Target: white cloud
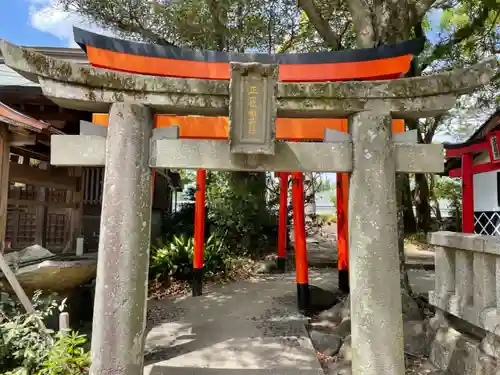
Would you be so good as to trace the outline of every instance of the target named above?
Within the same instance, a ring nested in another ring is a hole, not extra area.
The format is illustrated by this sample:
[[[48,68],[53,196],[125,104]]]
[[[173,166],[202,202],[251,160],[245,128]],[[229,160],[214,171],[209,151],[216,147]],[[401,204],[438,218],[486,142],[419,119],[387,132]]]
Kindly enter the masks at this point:
[[[57,4],[56,0],[28,0],[30,13],[30,24],[36,29],[53,35],[66,42],[68,47],[78,47],[74,41],[73,36],[73,26],[77,26],[98,33],[111,35],[110,32],[86,20],[75,12],[65,11],[61,6]]]

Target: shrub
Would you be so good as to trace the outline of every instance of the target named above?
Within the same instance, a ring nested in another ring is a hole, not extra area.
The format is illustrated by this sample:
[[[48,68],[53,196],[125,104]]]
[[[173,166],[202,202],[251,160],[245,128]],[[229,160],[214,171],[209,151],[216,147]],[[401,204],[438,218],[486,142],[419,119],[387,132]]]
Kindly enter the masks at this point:
[[[43,321],[54,314],[58,310],[64,310],[64,300],[60,305],[52,298],[42,297],[41,292],[37,291],[32,300],[35,310],[35,314],[27,314],[22,312],[22,307],[12,299],[7,293],[2,293],[0,303],[0,372],[5,375],[27,375],[84,374],[88,373],[89,357],[80,347],[86,341],[86,337],[71,333],[66,337],[45,327]]]
[[[171,239],[160,240],[157,245],[152,248],[151,262],[150,267],[150,277],[157,280],[166,281],[170,278],[181,280],[185,280],[190,279],[192,272],[194,252],[194,238],[183,235],[178,236],[174,235]],[[226,245],[225,236],[222,236],[218,233],[214,233],[206,240],[204,248],[204,269],[205,275],[210,276],[227,272],[231,265],[230,253]]]
[[[178,279],[185,279],[190,275],[193,262],[194,246],[194,238],[183,235],[178,236],[174,235],[171,240],[159,240],[157,246],[152,247],[152,252],[150,266],[150,275],[152,278],[166,281],[171,277]]]
[[[47,360],[43,363],[38,375],[75,375],[88,373],[88,367],[90,363],[90,353],[84,351],[82,347],[87,341],[86,337],[75,332],[72,332],[67,334],[58,333],[54,343],[48,353]]]
[[[211,172],[210,177],[210,182],[207,186],[207,213],[212,226],[218,230],[227,233],[226,239],[235,254],[244,255],[260,255],[269,244],[277,238],[275,234],[277,220],[271,214],[266,201],[266,176],[260,173],[250,173],[236,172],[232,173],[220,172]]]

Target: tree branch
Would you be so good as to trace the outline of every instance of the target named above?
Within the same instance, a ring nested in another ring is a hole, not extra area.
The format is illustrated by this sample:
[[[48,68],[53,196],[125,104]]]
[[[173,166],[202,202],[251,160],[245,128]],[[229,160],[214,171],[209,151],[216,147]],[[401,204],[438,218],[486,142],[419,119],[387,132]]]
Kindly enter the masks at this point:
[[[370,10],[365,0],[347,0],[356,33],[356,39],[358,48],[369,48],[374,46],[376,42],[376,36],[372,20],[372,15]]]
[[[303,9],[307,16],[318,33],[327,45],[332,48],[337,49],[340,44],[340,40],[339,36],[334,33],[330,26],[328,21],[323,18],[319,10],[315,4],[314,5],[314,0],[299,0],[298,3],[299,7]]]
[[[218,48],[222,51],[227,51],[227,46],[226,35],[228,35],[228,30],[225,25],[221,20],[221,15],[222,13],[218,5],[216,0],[205,0],[211,15],[213,21],[215,32],[217,36],[217,40]]]
[[[429,125],[425,131],[423,139],[424,144],[429,144],[431,143],[434,136],[438,127],[442,120],[444,116],[443,115],[439,115],[433,119],[432,124]]]
[[[485,25],[489,17],[490,10],[496,7],[496,0],[484,0],[480,14],[469,23],[456,31],[448,40],[435,46],[427,60],[423,62],[420,70],[423,71],[434,61],[440,59],[452,50],[453,47],[471,37],[477,30]]]
[[[415,3],[414,7],[415,5],[416,14],[418,18],[422,18],[427,12],[436,2],[436,0],[416,0]]]

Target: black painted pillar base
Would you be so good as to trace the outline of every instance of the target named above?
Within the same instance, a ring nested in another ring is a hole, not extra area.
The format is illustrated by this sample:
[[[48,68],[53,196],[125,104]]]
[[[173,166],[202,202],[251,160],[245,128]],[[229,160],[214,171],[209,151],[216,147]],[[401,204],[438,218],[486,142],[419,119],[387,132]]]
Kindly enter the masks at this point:
[[[340,291],[344,293],[348,294],[350,289],[349,286],[349,271],[347,270],[339,270],[338,273],[338,283]]]
[[[277,260],[277,271],[281,273],[283,273],[285,272],[286,264],[286,258],[282,258],[278,257]]]
[[[308,313],[310,306],[310,293],[309,284],[297,284],[297,298],[298,308],[300,312],[304,313]]]
[[[199,269],[193,268],[192,290],[192,296],[195,297],[200,296],[202,295],[203,283],[203,269]]]

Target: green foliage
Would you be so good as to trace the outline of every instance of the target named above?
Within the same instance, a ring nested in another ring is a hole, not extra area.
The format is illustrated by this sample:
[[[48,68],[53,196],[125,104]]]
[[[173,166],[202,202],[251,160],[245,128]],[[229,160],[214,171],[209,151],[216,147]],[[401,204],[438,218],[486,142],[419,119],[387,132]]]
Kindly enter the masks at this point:
[[[163,233],[165,233],[166,239],[171,239],[175,235],[180,236],[182,235],[190,237],[194,236],[194,228],[195,206],[194,204],[183,204],[177,211],[168,216],[164,222],[164,228]]]
[[[270,244],[276,239],[276,213],[269,209],[266,200],[266,178],[264,174],[258,173],[235,173],[213,172],[210,176],[210,182],[207,187],[207,214],[213,229],[226,233],[226,239],[233,252],[240,255],[258,255]]]
[[[86,335],[80,335],[74,331],[67,334],[58,333],[54,344],[50,349],[48,353],[48,359],[42,364],[42,368],[37,375],[75,375],[87,373],[90,362],[90,353],[84,351],[82,347],[87,341]]]
[[[433,191],[436,199],[440,199],[445,200],[449,202],[449,207],[451,216],[457,224],[456,232],[461,230],[460,224],[461,226],[462,204],[462,193],[461,184],[459,180],[454,179],[447,177],[441,177],[436,180]]]
[[[193,264],[194,242],[193,238],[182,235],[178,236],[174,235],[171,240],[159,240],[157,245],[152,248],[150,267],[150,276],[155,279],[167,280],[171,277],[179,279],[187,279],[190,273]]]
[[[316,186],[315,187],[315,192],[318,193],[332,190],[334,187],[330,182],[328,179],[323,179],[320,177],[316,183],[316,181],[314,182]]]
[[[458,180],[446,177],[442,177],[437,179],[434,189],[434,193],[436,198],[449,200],[451,202],[455,202],[460,203],[462,196],[461,184]]]
[[[167,281],[171,278],[182,280],[186,280],[190,279],[193,264],[194,248],[194,238],[183,235],[179,236],[174,235],[171,240],[160,240],[157,245],[152,248],[152,252],[150,266],[150,278],[162,281]],[[232,262],[232,258],[235,254],[230,252],[224,237],[217,232],[207,238],[204,247],[204,274],[209,277],[221,274],[226,274],[231,268]]]
[[[64,308],[65,300],[59,305],[52,296],[44,297],[39,291],[34,294],[32,301],[35,311],[34,315],[24,313],[21,306],[12,299],[7,293],[2,293],[0,303],[0,372],[6,375],[48,375],[63,374],[67,375],[88,373],[89,357],[81,347],[86,341],[85,337],[70,332],[68,338],[47,328],[42,322]]]

